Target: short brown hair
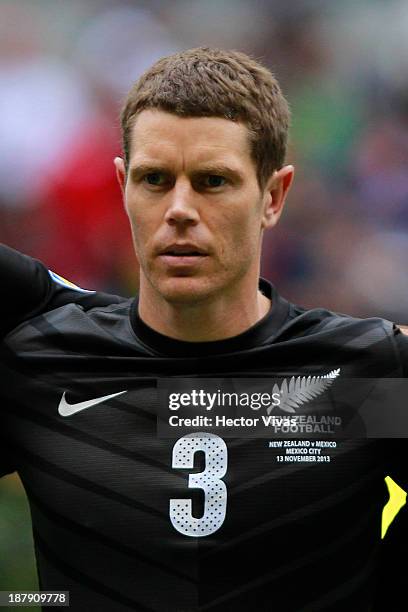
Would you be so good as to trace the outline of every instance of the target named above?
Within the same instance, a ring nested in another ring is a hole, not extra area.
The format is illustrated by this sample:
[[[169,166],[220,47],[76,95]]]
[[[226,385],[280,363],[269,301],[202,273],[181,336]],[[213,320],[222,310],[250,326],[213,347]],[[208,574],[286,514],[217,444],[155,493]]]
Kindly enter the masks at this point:
[[[131,141],[131,132],[135,116],[143,110],[153,108],[167,111],[179,116],[190,117],[221,117],[245,123],[249,130],[251,152],[257,171],[258,182],[262,188],[273,171],[282,167],[285,160],[290,114],[288,104],[275,77],[268,69],[244,53],[240,52],[201,47],[180,52],[160,59],[139,78],[131,89],[126,99],[121,115],[124,161],[127,170],[129,164]]]

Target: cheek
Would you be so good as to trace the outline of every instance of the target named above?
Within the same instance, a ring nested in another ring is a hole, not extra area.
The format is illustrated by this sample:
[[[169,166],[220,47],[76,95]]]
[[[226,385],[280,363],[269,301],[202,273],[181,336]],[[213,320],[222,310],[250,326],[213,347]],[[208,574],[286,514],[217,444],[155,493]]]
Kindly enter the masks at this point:
[[[149,233],[140,219],[141,219],[139,215],[136,215],[132,207],[127,207],[127,212],[130,224],[134,247],[137,253],[138,259],[139,257],[142,261],[144,258],[143,254],[146,249],[145,244],[145,237],[149,235]]]
[[[126,204],[126,210],[130,223],[133,235],[135,239],[138,243],[143,242],[143,236],[150,236],[149,225],[149,219],[146,213],[141,206],[140,203],[136,203],[135,198],[128,197]]]
[[[131,220],[138,220],[144,216],[144,210],[146,207],[140,188],[138,186],[128,185],[125,192],[125,208],[128,215]]]
[[[218,249],[220,260],[222,260],[224,265],[231,269],[239,268],[245,266],[257,256],[258,250],[258,236],[252,223],[248,223],[247,217],[243,217],[239,223],[236,219],[226,225],[218,232]]]
[[[224,235],[229,237],[230,242],[233,243],[238,250],[243,249],[247,250],[252,246],[255,250],[259,237],[261,220],[258,213],[248,214],[248,210],[243,210],[240,215],[235,215],[233,218],[229,219],[224,229],[225,231]]]

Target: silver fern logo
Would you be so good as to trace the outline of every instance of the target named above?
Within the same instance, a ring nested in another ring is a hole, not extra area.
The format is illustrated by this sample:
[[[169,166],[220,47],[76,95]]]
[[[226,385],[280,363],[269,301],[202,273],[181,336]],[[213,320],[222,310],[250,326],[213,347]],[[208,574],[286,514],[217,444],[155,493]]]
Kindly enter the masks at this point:
[[[329,388],[340,373],[340,367],[325,375],[319,376],[305,376],[291,377],[288,384],[286,377],[283,381],[280,387],[276,382],[273,388],[273,393],[279,393],[280,397],[280,402],[279,406],[280,410],[290,413],[296,413],[295,409],[307,402],[318,396]],[[269,415],[275,406],[272,405],[267,408],[267,414]]]

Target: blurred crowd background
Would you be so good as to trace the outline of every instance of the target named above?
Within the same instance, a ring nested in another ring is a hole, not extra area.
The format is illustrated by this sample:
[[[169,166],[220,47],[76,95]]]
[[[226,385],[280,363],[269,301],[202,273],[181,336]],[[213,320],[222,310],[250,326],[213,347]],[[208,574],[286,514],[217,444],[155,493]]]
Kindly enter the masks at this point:
[[[408,245],[408,3],[404,0],[358,0],[338,2],[307,0],[288,2],[268,0],[138,0],[130,2],[107,0],[2,0],[0,8],[0,240],[43,260],[47,265],[82,286],[127,294],[135,292],[135,265],[128,227],[111,159],[120,152],[119,111],[126,92],[142,71],[160,56],[193,46],[213,45],[246,51],[265,62],[275,72],[292,107],[293,119],[288,161],[296,166],[296,179],[281,226],[266,236],[262,271],[289,299],[307,306],[320,305],[357,315],[380,315],[408,323],[408,268],[405,264]]]
[[[207,45],[242,50],[262,60],[276,74],[290,103],[293,115],[288,162],[295,164],[296,177],[280,227],[265,236],[262,274],[274,282],[285,297],[306,306],[321,306],[359,316],[377,315],[408,323],[408,24],[407,0],[298,0],[289,3],[282,0],[35,0],[0,1],[0,240],[45,262],[51,268],[81,286],[129,295],[135,292],[137,276],[128,226],[114,172],[112,158],[121,152],[119,121],[120,105],[131,84],[156,58],[193,46]],[[0,513],[3,542],[20,510]],[[0,572],[12,571],[1,553]]]

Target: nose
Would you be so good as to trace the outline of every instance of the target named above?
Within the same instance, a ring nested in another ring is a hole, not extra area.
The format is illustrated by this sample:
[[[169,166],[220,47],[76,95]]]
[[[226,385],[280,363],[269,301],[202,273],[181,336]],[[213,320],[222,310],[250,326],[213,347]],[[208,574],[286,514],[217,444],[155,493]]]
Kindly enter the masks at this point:
[[[169,225],[186,224],[196,225],[199,222],[200,218],[197,206],[197,195],[190,184],[187,181],[183,182],[181,181],[175,184],[168,196],[169,197],[167,209],[165,215],[165,220]]]

